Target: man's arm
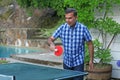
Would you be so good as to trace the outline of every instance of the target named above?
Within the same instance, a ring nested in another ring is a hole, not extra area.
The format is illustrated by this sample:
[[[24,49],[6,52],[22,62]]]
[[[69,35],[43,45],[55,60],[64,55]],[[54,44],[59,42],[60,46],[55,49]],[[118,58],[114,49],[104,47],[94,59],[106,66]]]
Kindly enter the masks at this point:
[[[94,53],[94,47],[92,41],[88,41],[87,43],[90,56],[89,67],[91,69],[93,69],[94,63],[93,65]]]

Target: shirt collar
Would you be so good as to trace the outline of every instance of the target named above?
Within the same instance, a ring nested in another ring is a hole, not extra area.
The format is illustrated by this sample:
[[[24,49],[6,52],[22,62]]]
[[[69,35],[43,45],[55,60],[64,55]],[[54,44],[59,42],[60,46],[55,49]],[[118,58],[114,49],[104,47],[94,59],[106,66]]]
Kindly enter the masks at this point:
[[[75,27],[72,27],[74,28],[76,28],[78,23],[77,20],[75,26]],[[72,28],[68,24],[66,23],[69,28]]]

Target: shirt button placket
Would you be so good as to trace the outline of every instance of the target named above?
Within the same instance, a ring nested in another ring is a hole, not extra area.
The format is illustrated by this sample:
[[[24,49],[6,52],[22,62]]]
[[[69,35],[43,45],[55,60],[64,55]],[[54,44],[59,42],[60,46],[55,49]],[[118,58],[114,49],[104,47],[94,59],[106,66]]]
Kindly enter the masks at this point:
[[[71,55],[72,53],[71,58],[71,64],[73,67],[73,47],[74,49],[73,44],[74,46],[73,41],[73,29],[71,29]]]
[[[73,30],[72,28],[71,34],[71,54],[73,51],[72,52],[73,47],[72,46],[74,45],[73,42]]]

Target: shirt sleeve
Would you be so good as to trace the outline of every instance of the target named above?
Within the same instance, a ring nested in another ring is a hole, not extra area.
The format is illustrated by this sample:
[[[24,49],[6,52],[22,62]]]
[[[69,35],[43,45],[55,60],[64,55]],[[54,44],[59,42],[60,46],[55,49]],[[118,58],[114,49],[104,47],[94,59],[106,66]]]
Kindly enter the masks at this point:
[[[84,35],[85,41],[91,41],[92,39],[92,37],[87,27],[85,27],[84,30]]]
[[[62,25],[53,33],[52,37],[56,38],[55,39],[59,37],[60,37],[63,25]]]

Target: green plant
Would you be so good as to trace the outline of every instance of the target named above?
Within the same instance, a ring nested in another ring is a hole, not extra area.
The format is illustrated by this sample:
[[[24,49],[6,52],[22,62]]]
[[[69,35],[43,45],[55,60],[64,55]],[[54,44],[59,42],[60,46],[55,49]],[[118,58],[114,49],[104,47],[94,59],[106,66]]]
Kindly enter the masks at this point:
[[[98,41],[98,39],[96,39],[93,41],[94,47],[94,62],[97,63],[101,64],[108,63],[112,60],[112,55],[111,57],[110,49],[106,48],[103,48],[103,44]],[[86,52],[85,57],[85,63],[88,63],[89,61],[89,53],[87,47],[87,45],[85,46],[86,48],[85,54]],[[96,62],[96,60],[97,60],[97,61]]]
[[[97,38],[94,42],[95,52],[95,58],[99,59],[99,63],[101,64],[110,62],[112,59],[111,52],[110,54],[110,49],[106,48],[103,48],[103,44],[98,41],[98,40]]]
[[[100,5],[99,6],[98,8],[96,7],[95,11],[99,13],[96,14],[102,13],[101,17],[99,17],[95,19],[94,20],[93,24],[94,24],[93,28],[97,29],[97,31],[99,35],[96,37],[97,39],[93,41],[94,46],[95,50],[95,53],[94,58],[97,58],[97,61],[99,58],[99,63],[101,64],[110,62],[112,59],[111,53],[110,52],[110,48],[111,44],[114,40],[117,35],[120,34],[120,24],[116,22],[113,18],[109,17],[110,14],[111,16],[113,11],[112,5],[113,7],[113,3],[110,3],[108,0],[106,1]],[[111,40],[110,38],[108,42],[108,35],[109,35],[111,36]],[[100,43],[98,39],[101,39],[101,41]]]

